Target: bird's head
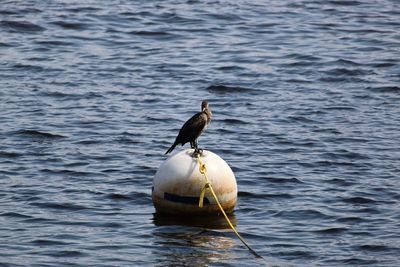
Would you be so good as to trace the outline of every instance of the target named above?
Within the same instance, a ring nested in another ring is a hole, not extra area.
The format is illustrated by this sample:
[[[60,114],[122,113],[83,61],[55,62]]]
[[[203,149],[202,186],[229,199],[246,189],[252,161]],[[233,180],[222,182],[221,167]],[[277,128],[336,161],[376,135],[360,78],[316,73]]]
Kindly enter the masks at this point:
[[[208,101],[204,100],[202,102],[201,108],[203,112],[208,109],[209,103],[208,105]]]

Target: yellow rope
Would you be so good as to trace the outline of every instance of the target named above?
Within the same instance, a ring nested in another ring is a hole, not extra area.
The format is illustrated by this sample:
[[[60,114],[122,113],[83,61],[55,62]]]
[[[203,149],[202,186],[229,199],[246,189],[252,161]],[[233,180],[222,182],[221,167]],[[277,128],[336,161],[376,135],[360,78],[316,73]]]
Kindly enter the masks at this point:
[[[202,208],[203,206],[203,202],[206,189],[209,188],[215,200],[219,207],[227,222],[236,235],[243,244],[256,256],[260,258],[262,258],[262,256],[260,255],[249,246],[241,236],[233,225],[225,212],[216,195],[206,173],[207,172],[206,165],[202,162],[200,158],[200,154],[197,154],[197,160],[199,164],[199,169],[200,173],[204,175],[206,182],[202,190],[201,191],[199,199],[199,207]]]

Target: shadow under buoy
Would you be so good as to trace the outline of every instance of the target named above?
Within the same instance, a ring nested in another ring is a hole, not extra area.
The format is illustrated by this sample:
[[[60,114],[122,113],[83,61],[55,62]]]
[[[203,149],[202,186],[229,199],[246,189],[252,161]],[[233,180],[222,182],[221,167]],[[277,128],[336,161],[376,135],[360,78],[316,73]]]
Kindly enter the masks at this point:
[[[173,225],[195,227],[211,229],[219,230],[224,229],[230,229],[230,227],[226,220],[222,214],[216,214],[190,216],[184,215],[174,215],[162,213],[153,213],[153,221],[156,226],[169,226]],[[236,227],[237,223],[236,216],[232,213],[228,215],[228,216],[232,224]]]

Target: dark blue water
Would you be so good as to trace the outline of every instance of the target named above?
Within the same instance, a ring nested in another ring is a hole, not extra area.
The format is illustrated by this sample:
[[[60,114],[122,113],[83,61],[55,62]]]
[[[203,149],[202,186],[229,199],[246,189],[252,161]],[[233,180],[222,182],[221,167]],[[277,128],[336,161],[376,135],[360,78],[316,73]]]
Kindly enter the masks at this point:
[[[0,266],[243,266],[400,266],[400,1],[136,1],[0,1]],[[254,257],[229,230],[157,218],[151,200],[152,179],[183,122],[199,109],[202,99],[208,99],[214,115],[213,121],[199,141],[201,146],[218,154],[228,162],[234,171],[238,182],[238,203],[234,216],[239,231],[247,241],[266,261]]]

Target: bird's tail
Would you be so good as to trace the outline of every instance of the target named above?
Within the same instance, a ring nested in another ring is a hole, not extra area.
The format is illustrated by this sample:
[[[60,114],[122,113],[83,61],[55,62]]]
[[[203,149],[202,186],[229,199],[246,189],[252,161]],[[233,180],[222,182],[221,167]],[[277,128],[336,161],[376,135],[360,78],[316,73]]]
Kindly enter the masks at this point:
[[[176,141],[166,152],[165,154],[167,154],[173,151],[174,147],[175,148],[177,144]]]

